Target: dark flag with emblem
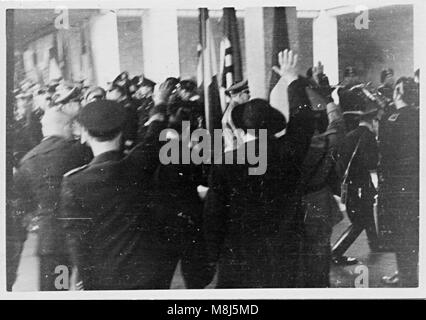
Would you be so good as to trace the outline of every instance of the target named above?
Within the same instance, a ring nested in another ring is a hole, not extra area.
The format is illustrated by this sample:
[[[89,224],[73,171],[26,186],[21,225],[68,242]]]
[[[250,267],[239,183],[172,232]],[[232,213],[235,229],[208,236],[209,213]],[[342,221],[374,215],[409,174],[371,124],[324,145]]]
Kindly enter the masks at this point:
[[[228,88],[232,85],[243,80],[240,43],[239,34],[235,8],[223,8],[223,38],[220,45],[221,88],[224,90]]]
[[[278,53],[286,49],[290,49],[290,43],[289,39],[287,22],[286,7],[275,7],[274,10],[273,35],[272,54],[272,66],[278,65]],[[274,72],[272,72],[270,82],[270,91],[274,88],[278,81],[280,77]]]
[[[199,8],[200,28],[200,42],[198,47],[199,61],[197,71],[198,75],[198,84],[200,87],[204,102],[205,108],[205,116],[206,126],[212,135],[215,128],[221,128],[221,121],[222,113],[217,75],[217,63],[215,51],[215,45],[210,22],[208,15],[208,10],[205,8]]]

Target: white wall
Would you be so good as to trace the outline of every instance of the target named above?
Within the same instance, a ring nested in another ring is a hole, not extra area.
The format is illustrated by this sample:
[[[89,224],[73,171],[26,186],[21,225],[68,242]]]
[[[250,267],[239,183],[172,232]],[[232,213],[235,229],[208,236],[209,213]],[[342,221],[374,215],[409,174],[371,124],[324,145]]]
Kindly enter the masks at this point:
[[[90,23],[90,30],[91,46],[94,65],[94,70],[96,82],[99,85],[105,87],[107,82],[111,81],[120,73],[119,52],[117,21],[116,13],[109,11],[92,17]]]

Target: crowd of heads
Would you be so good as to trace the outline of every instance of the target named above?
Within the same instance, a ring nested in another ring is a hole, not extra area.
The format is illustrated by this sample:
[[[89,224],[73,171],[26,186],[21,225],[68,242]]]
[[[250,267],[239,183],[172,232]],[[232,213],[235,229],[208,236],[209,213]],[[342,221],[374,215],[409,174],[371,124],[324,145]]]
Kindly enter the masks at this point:
[[[77,115],[87,104],[101,100],[112,100],[127,106],[126,103],[137,107],[145,100],[150,100],[154,99],[157,84],[143,75],[130,77],[128,72],[123,72],[103,88],[99,86],[89,86],[82,82],[72,82],[61,79],[55,80],[44,86],[26,80],[20,83],[19,88],[14,91],[15,100],[13,117],[15,121],[29,122],[34,115],[44,126],[49,126],[51,121],[46,120],[52,118],[46,115],[45,120],[40,121],[46,113],[51,109],[67,115],[71,118],[77,119]],[[200,99],[197,84],[194,80],[169,77],[163,82],[174,88],[168,98],[167,114],[170,118],[172,125],[178,121],[189,120],[196,126],[202,126]],[[52,131],[50,128],[45,131]]]
[[[87,86],[84,81],[78,82],[70,82],[62,80],[55,80],[44,86],[26,81],[22,82],[19,88],[15,90],[14,120],[27,123],[38,119],[43,127],[43,135],[56,131],[64,135],[80,136],[81,132],[73,121],[87,104],[102,100],[113,100],[125,106],[132,106],[138,108],[145,101],[152,101],[152,105],[157,104],[156,98],[162,100],[156,93],[159,89],[160,85],[142,75],[131,77],[128,72],[122,72],[104,88],[97,86]],[[402,77],[395,81],[393,68],[385,68],[380,75],[381,87],[373,88],[370,83],[362,83],[356,69],[350,66],[344,69],[342,82],[336,86],[331,86],[328,79],[323,70],[324,66],[320,63],[308,70],[305,77],[299,77],[304,84],[299,90],[289,97],[290,105],[309,106],[315,113],[315,130],[320,133],[326,130],[328,122],[326,107],[329,101],[333,101],[332,93],[335,89],[344,88],[354,92],[360,101],[358,105],[354,104],[351,110],[344,110],[346,117],[355,117],[359,120],[368,120],[380,113],[373,111],[383,109],[382,99],[387,95],[387,104],[396,107],[419,104],[419,69],[415,72],[414,77]],[[163,112],[167,115],[170,127],[179,130],[182,121],[190,121],[192,130],[205,126],[202,92],[199,92],[197,83],[191,79],[184,79],[169,77],[161,85],[171,88],[166,102],[160,106]],[[259,114],[254,112],[253,106],[261,104],[258,100],[250,100],[249,83],[245,80],[234,84],[225,91],[228,102],[238,105],[245,105],[246,109],[238,111],[247,115],[240,127],[248,128],[253,127],[258,128],[268,119],[263,119]],[[63,114],[62,118],[48,116],[50,108]],[[149,108],[149,117],[159,109]],[[254,119],[254,114],[259,115],[259,119]],[[57,123],[65,126],[62,130]],[[63,118],[68,118],[64,125]],[[98,136],[97,132],[91,132]]]

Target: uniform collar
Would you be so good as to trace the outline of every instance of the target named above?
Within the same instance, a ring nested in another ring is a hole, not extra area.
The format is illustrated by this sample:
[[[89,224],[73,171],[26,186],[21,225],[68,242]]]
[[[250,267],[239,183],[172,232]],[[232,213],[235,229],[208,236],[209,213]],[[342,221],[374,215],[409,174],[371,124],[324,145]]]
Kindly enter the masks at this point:
[[[90,163],[90,165],[97,164],[109,161],[117,161],[121,160],[123,156],[122,152],[117,150],[112,150],[114,151],[109,151],[102,153],[95,157],[93,159]]]

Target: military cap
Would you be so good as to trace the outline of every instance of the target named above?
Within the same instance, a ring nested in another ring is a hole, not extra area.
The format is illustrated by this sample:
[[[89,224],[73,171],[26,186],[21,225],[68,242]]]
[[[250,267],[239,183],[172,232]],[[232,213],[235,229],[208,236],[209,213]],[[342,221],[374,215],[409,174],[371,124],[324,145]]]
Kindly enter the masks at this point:
[[[252,100],[234,107],[231,112],[231,117],[236,127],[244,130],[251,129],[268,129],[268,135],[273,135],[280,132],[286,128],[286,118],[280,111],[271,106],[266,100],[260,99],[252,99]]]
[[[78,119],[80,124],[85,128],[91,132],[95,132],[100,135],[116,131],[122,129],[123,126],[126,119],[126,111],[122,105],[117,102],[110,100],[99,100],[87,104],[80,112]]]
[[[30,99],[32,96],[32,94],[26,91],[19,91],[18,95],[17,93],[15,97],[17,99]]]
[[[139,85],[141,81],[141,77],[139,76],[135,76],[131,79],[130,80],[130,84],[135,86],[139,86]]]
[[[84,99],[87,100],[91,95],[91,99],[105,99],[106,95],[106,91],[101,87],[97,87],[99,86],[95,87],[89,87],[85,93],[84,95]]]
[[[125,82],[129,81],[129,73],[127,71],[125,71],[121,73],[113,80],[114,85],[115,84],[117,84],[122,85],[124,81]]]
[[[197,84],[194,80],[188,79],[184,80],[181,80],[180,83],[180,88],[184,90],[192,92],[193,91],[197,88]]]
[[[141,86],[145,86],[149,87],[154,88],[156,84],[155,82],[145,77],[141,76],[140,78],[139,76],[139,81],[138,85]]]
[[[61,90],[57,94],[54,98],[54,104],[65,104],[73,100],[79,99],[80,95],[80,91],[78,87],[74,87],[70,88],[65,88]]]
[[[235,94],[241,92],[246,89],[248,89],[248,80],[245,80],[235,83],[225,90],[225,93],[228,95]]]

